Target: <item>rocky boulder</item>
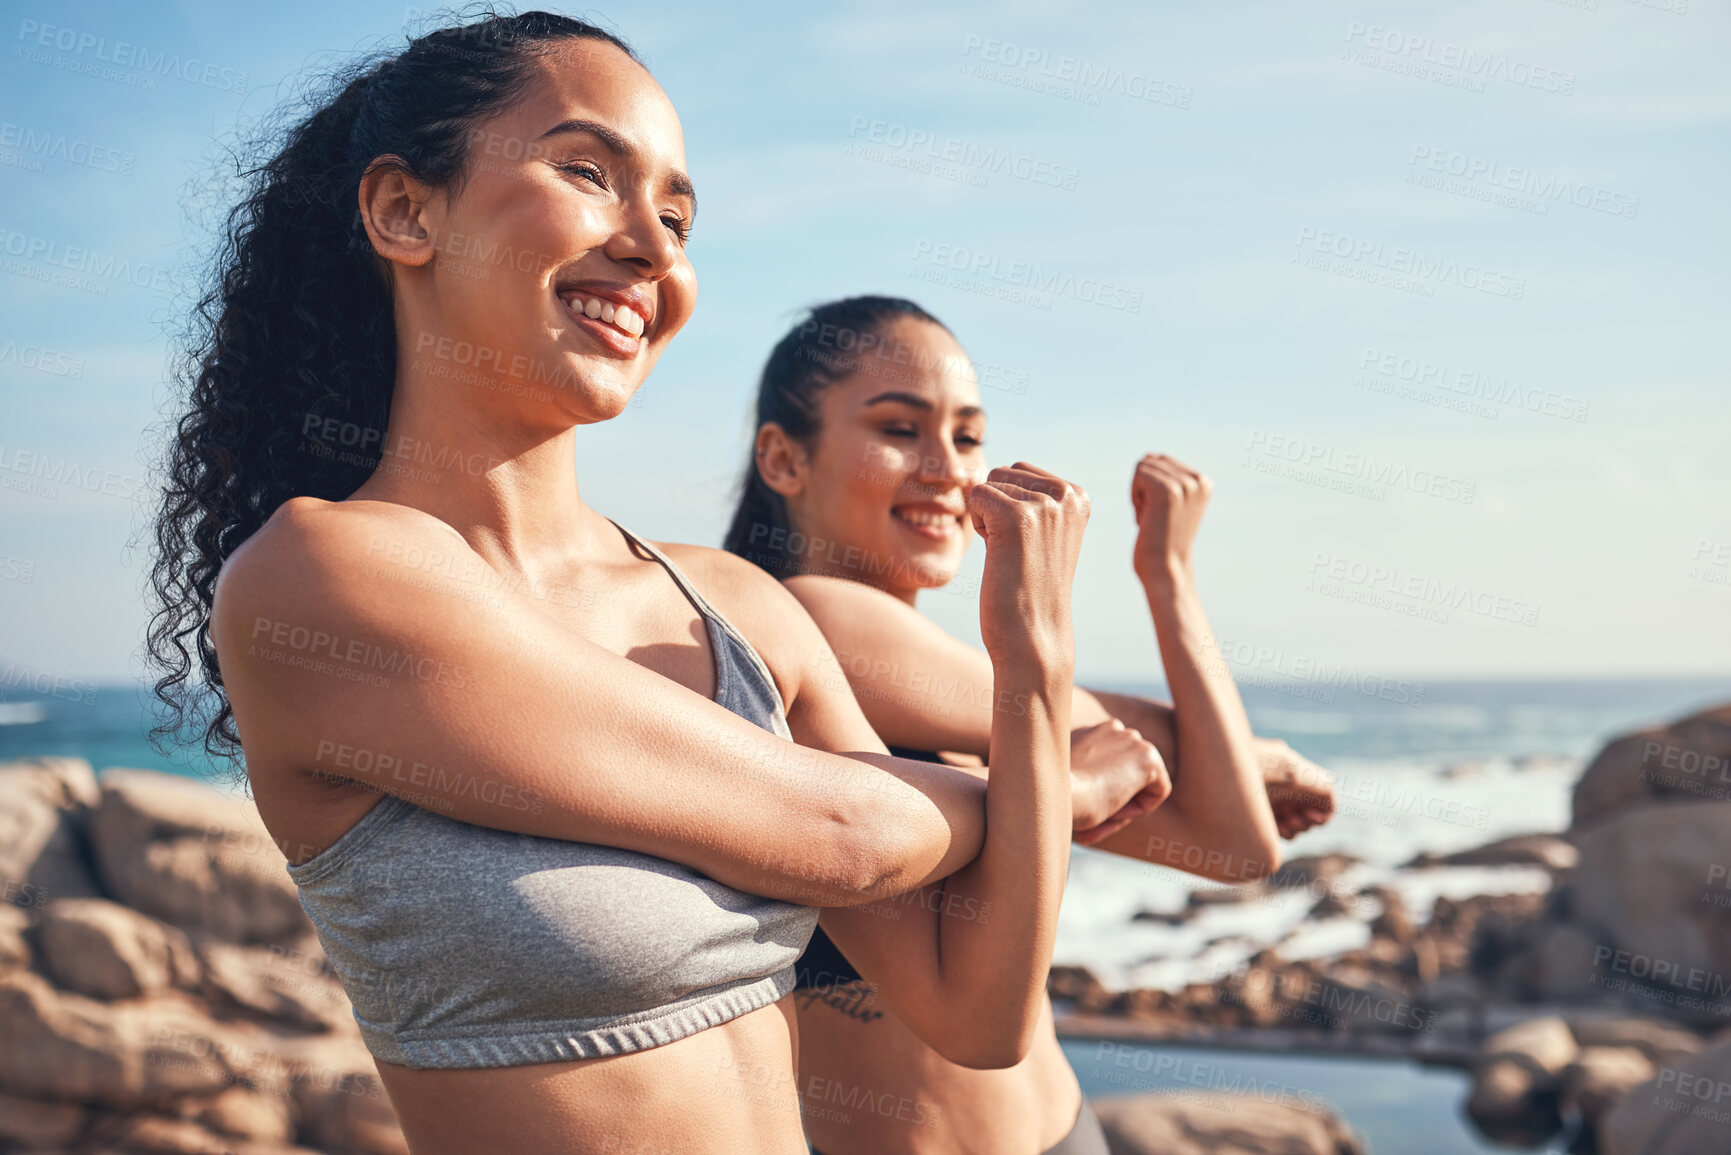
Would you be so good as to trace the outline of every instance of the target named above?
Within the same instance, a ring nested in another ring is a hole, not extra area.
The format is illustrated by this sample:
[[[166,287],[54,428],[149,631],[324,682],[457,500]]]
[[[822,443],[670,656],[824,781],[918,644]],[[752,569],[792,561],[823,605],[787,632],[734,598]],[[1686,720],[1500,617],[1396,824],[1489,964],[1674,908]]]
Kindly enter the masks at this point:
[[[1649,804],[1601,821],[1580,835],[1581,859],[1572,888],[1577,920],[1600,936],[1595,977],[1598,981],[1631,979],[1698,996],[1703,993],[1701,976],[1722,976],[1731,971],[1731,908],[1714,901],[1716,894],[1731,895],[1722,885],[1731,859],[1731,802]]]
[[[0,901],[27,907],[40,907],[53,898],[90,896],[99,893],[89,865],[85,839],[85,825],[89,809],[97,803],[97,783],[88,763],[76,758],[42,757],[0,764]]]
[[[243,943],[288,943],[311,932],[285,868],[286,861],[249,801],[228,797],[198,783],[167,774],[138,770],[110,769],[101,776],[101,799],[92,819],[91,838],[102,881],[113,898],[187,931]]]
[[[1608,743],[1583,773],[1574,790],[1572,835],[1653,800],[1694,801],[1721,800],[1731,794],[1731,703],[1683,719],[1672,724],[1623,736]]]
[[[1599,1131],[1601,1155],[1699,1155],[1706,1152],[1721,1152],[1731,1148],[1731,1041],[1725,1041],[1673,1065],[1660,1066],[1653,1079],[1635,1087],[1602,1117]]]
[[[244,1060],[258,1050],[255,1042],[227,1026],[210,1021],[198,1006],[173,991],[153,998],[107,1003],[56,990],[34,972],[17,972],[0,980],[0,1084],[9,1093],[43,1099],[82,1102],[122,1110],[149,1107],[181,1095],[217,1092],[245,1075]]]
[[[1656,1072],[1655,1064],[1641,1049],[1629,1046],[1587,1046],[1562,1073],[1562,1102],[1565,1109],[1572,1108],[1590,1126],[1596,1128],[1605,1113],[1635,1087],[1653,1078]]]
[[[1092,1100],[1113,1155],[1363,1155],[1365,1147],[1348,1125],[1319,1101],[1267,1101],[1261,1096],[1182,1091],[1164,1094],[1141,1094]]]
[[[127,999],[179,985],[191,986],[198,980],[198,962],[184,933],[119,904],[100,898],[57,899],[45,908],[37,931],[45,970],[59,988],[101,999]]]
[[[1579,852],[1570,841],[1552,834],[1536,833],[1503,838],[1479,847],[1444,855],[1427,852],[1417,856],[1406,865],[1413,868],[1444,866],[1535,866],[1555,871],[1568,870],[1577,864]]]

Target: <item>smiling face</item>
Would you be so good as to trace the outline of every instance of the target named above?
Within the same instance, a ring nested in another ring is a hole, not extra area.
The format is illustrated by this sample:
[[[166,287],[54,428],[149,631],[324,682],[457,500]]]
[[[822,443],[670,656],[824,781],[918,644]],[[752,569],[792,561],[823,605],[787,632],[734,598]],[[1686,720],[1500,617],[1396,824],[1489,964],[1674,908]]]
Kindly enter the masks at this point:
[[[819,399],[819,432],[801,454],[797,483],[785,494],[793,527],[807,538],[836,544],[807,554],[805,570],[859,579],[910,600],[918,589],[945,585],[958,569],[973,532],[966,505],[970,490],[985,475],[985,416],[969,359],[951,334],[930,322],[904,318],[884,326],[880,348],[896,356],[863,355],[861,368],[824,390]]]
[[[405,364],[450,380],[485,379],[499,404],[538,408],[541,416],[565,425],[606,420],[621,412],[694,308],[697,281],[684,247],[697,205],[685,168],[682,131],[673,107],[647,71],[610,43],[574,39],[551,46],[531,64],[533,76],[518,100],[473,127],[463,179],[429,199],[423,220],[431,242],[432,258],[416,268],[397,267],[398,331]]]

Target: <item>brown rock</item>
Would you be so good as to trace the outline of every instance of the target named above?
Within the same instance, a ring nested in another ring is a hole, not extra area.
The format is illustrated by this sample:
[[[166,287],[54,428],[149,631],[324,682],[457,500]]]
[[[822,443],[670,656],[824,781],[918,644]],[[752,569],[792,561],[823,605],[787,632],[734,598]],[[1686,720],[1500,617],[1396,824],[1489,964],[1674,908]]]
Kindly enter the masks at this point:
[[[14,1144],[32,1150],[69,1145],[81,1134],[90,1116],[89,1110],[77,1105],[22,1098],[0,1092],[0,1146]]]
[[[216,1134],[187,1119],[150,1115],[133,1115],[104,1120],[99,1129],[101,1138],[120,1147],[129,1155],[318,1155],[303,1148],[276,1141],[239,1138]]]
[[[286,862],[249,801],[228,797],[198,782],[151,771],[113,769],[103,773],[101,801],[92,819],[92,843],[102,878],[111,893],[122,902],[188,931],[240,942],[285,943],[305,936],[311,930],[285,868]]]
[[[1416,938],[1416,929],[1401,893],[1392,887],[1378,886],[1369,889],[1364,893],[1378,901],[1383,909],[1369,924],[1373,937],[1389,940],[1402,946],[1409,946]]]
[[[229,1088],[210,1098],[188,1101],[182,1108],[184,1114],[206,1129],[224,1135],[279,1143],[291,1140],[295,1131],[290,1102],[286,1097],[237,1085]]]
[[[1578,861],[1579,853],[1575,845],[1566,839],[1552,834],[1534,833],[1503,838],[1476,848],[1444,855],[1425,853],[1419,855],[1406,865],[1412,867],[1457,866],[1537,866],[1556,871],[1572,869]]]
[[[1599,1129],[1599,1150],[1605,1155],[1695,1155],[1726,1150],[1731,1124],[1731,1100],[1720,1089],[1731,1086],[1731,1041],[1715,1045],[1670,1067],[1661,1067],[1656,1079],[1633,1088],[1602,1116]]]
[[[1287,860],[1279,870],[1268,878],[1268,884],[1277,888],[1310,887],[1320,884],[1327,888],[1344,872],[1362,860],[1350,854],[1336,852],[1322,855],[1299,856]]]
[[[83,831],[88,811],[97,798],[95,780],[88,762],[75,758],[43,757],[0,764],[0,901],[22,906],[42,906],[51,898],[90,896],[100,893],[89,866]]]
[[[0,981],[0,1085],[15,1093],[48,1099],[82,1101],[123,1110],[150,1106],[181,1095],[215,1092],[235,1080],[257,1048],[253,1037],[210,1020],[198,1005],[177,991],[113,1004],[55,990],[33,972],[15,972]]]
[[[1575,787],[1571,833],[1577,833],[1652,800],[1701,801],[1720,798],[1728,780],[1720,776],[1731,771],[1731,705],[1724,705],[1686,718],[1672,724],[1627,735],[1611,741],[1585,770]]]
[[[1260,1096],[1181,1091],[1176,1093],[1117,1096],[1092,1101],[1114,1155],[1363,1155],[1364,1146],[1353,1131],[1319,1099],[1288,1097],[1270,1103]]]
[[[1698,1034],[1666,1021],[1611,1013],[1583,1013],[1570,1017],[1570,1028],[1582,1047],[1634,1047],[1656,1064],[1671,1065],[1703,1050],[1707,1046]]]
[[[1646,957],[1641,969],[1686,976],[1692,969],[1708,975],[1731,972],[1731,911],[1701,899],[1711,868],[1731,863],[1731,802],[1648,804],[1600,821],[1580,835],[1581,857],[1573,891],[1578,920],[1604,943]],[[1596,972],[1599,979],[1640,977],[1631,958],[1628,970],[1613,974],[1614,961]]]
[[[1087,1013],[1098,1013],[1110,1002],[1111,994],[1087,966],[1053,966],[1048,977],[1048,994],[1055,1000],[1073,1002],[1078,1010]]]
[[[184,933],[121,905],[99,897],[54,900],[45,908],[38,931],[44,968],[59,988],[101,999],[131,998],[179,984],[191,985],[197,981],[197,961]]]
[[[353,1009],[337,980],[321,967],[309,966],[302,961],[306,956],[277,947],[246,947],[207,939],[198,949],[204,965],[205,991],[218,1005],[311,1030],[354,1030]]]
[[[32,954],[24,933],[29,921],[29,916],[23,909],[7,904],[0,904],[0,974],[30,965]]]
[[[1541,1001],[1567,1001],[1587,998],[1599,992],[1593,981],[1595,974],[1595,955],[1599,944],[1588,932],[1573,924],[1552,922],[1544,924],[1526,958],[1525,984],[1531,996]]]
[[[1633,1088],[1653,1078],[1656,1073],[1655,1063],[1638,1048],[1626,1046],[1586,1046],[1562,1075],[1562,1104],[1578,1111],[1588,1124],[1596,1127],[1603,1114]]]
[[[1472,1087],[1466,1103],[1467,1114],[1486,1136],[1509,1145],[1537,1145],[1560,1129],[1558,1081],[1535,1069],[1518,1057],[1505,1055],[1487,1059],[1475,1068]]]
[[[1494,1034],[1484,1042],[1482,1053],[1485,1058],[1513,1058],[1525,1064],[1537,1073],[1555,1079],[1577,1057],[1579,1046],[1567,1022],[1556,1015],[1528,1020]]]
[[[348,1151],[358,1155],[407,1155],[408,1147],[370,1055],[358,1040],[327,1036],[309,1036],[284,1045],[295,1070],[294,1102],[299,1113],[302,1139],[314,1146]]]

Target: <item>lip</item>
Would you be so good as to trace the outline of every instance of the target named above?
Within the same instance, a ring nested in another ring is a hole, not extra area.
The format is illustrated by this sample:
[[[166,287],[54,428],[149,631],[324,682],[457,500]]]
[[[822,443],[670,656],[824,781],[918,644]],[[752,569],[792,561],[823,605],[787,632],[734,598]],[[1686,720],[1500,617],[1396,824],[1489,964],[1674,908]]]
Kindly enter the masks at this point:
[[[654,302],[650,295],[637,287],[615,283],[585,280],[559,282],[554,287],[555,298],[561,309],[580,329],[593,337],[610,352],[625,358],[635,357],[645,347],[653,334],[656,317]],[[645,320],[644,333],[636,338],[597,318],[591,318],[568,302],[571,297],[594,298],[629,307]]]
[[[961,534],[963,527],[962,520],[963,514],[936,503],[906,503],[891,507],[891,515],[898,525],[909,532],[934,541],[944,541]],[[941,515],[949,520],[936,524],[914,524],[897,515],[905,512]]]

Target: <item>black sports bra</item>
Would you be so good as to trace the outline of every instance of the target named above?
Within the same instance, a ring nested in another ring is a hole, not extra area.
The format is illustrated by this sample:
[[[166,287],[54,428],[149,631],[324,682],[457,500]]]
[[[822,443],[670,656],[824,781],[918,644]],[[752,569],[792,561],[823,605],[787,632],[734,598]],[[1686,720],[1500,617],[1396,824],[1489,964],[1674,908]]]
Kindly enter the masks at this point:
[[[796,990],[809,989],[826,989],[864,980],[859,973],[819,925],[815,930],[805,950],[795,962]],[[936,753],[889,746],[891,755],[907,759],[938,763],[942,761]]]

